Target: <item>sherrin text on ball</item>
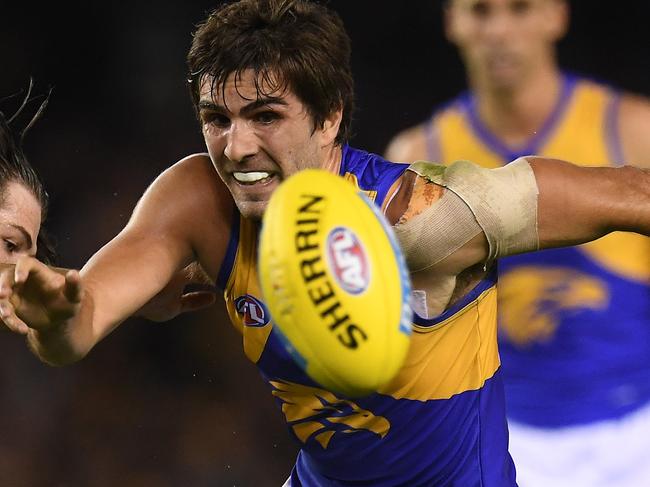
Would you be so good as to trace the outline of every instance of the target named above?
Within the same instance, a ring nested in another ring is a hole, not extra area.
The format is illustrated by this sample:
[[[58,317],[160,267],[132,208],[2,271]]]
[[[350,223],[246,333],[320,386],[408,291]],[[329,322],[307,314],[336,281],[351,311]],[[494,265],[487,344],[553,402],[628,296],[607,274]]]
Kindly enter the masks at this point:
[[[406,356],[411,332],[410,281],[403,257],[389,225],[373,203],[349,182],[340,177],[322,170],[305,170],[291,177],[278,188],[271,199],[265,214],[260,239],[260,278],[264,299],[270,311],[274,328],[295,360],[313,380],[325,388],[352,397],[366,395],[384,386],[396,375]]]

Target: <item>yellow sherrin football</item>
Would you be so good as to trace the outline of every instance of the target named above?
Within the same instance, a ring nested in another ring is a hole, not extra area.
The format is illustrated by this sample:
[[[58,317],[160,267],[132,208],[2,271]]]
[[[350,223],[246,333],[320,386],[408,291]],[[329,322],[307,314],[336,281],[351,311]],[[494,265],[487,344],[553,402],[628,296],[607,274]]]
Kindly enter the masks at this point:
[[[352,397],[367,395],[389,382],[403,364],[409,345],[411,329],[410,282],[404,260],[392,230],[376,207],[349,182],[340,177],[322,170],[304,170],[289,178],[276,190],[270,201],[264,217],[260,240],[259,262],[260,278],[264,299],[269,308],[274,328],[295,360],[311,378],[327,389]]]

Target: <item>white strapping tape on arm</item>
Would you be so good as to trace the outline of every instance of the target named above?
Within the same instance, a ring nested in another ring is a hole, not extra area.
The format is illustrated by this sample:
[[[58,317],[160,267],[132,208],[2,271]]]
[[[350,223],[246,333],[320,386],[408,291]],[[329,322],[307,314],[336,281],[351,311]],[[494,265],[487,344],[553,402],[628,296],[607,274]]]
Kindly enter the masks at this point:
[[[405,222],[395,226],[395,230],[405,254],[410,270],[414,272],[431,267],[456,251],[481,231],[485,233],[489,246],[488,263],[499,257],[539,249],[537,226],[537,202],[538,190],[534,172],[525,158],[519,158],[506,166],[496,169],[485,169],[467,161],[459,161],[447,167],[427,162],[415,162],[408,169],[431,182],[442,186],[450,190],[424,211]]]

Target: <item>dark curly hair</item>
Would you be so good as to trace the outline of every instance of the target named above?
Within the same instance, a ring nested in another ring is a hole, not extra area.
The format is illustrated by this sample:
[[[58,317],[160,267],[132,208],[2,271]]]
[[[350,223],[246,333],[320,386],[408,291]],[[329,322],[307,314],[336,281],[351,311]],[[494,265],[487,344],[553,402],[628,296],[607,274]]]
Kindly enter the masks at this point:
[[[237,80],[245,70],[253,69],[258,95],[269,95],[264,89],[274,92],[290,89],[306,107],[313,120],[314,128],[322,127],[325,120],[335,111],[341,109],[343,114],[336,141],[339,145],[349,139],[353,105],[353,82],[350,65],[350,41],[339,15],[322,5],[305,0],[241,0],[223,4],[211,13],[205,21],[197,27],[188,56],[190,91],[197,112],[201,83],[206,76],[212,77],[212,88],[223,89],[228,77],[233,74]]]

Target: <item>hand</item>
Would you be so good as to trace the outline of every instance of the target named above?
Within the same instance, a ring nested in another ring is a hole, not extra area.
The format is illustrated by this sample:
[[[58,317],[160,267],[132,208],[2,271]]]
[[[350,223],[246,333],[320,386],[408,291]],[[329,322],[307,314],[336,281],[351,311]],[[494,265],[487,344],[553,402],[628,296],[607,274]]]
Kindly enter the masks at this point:
[[[215,303],[217,290],[212,281],[199,264],[194,262],[175,274],[166,286],[135,314],[155,322],[162,322],[170,320],[182,313],[199,310],[207,307]]]
[[[79,310],[83,293],[83,288],[79,274],[77,270],[57,269],[51,268],[32,257],[21,257],[14,266],[3,266],[0,272],[0,318],[6,327],[17,333],[25,335],[30,328],[40,331],[48,331],[67,321],[76,315]]]

